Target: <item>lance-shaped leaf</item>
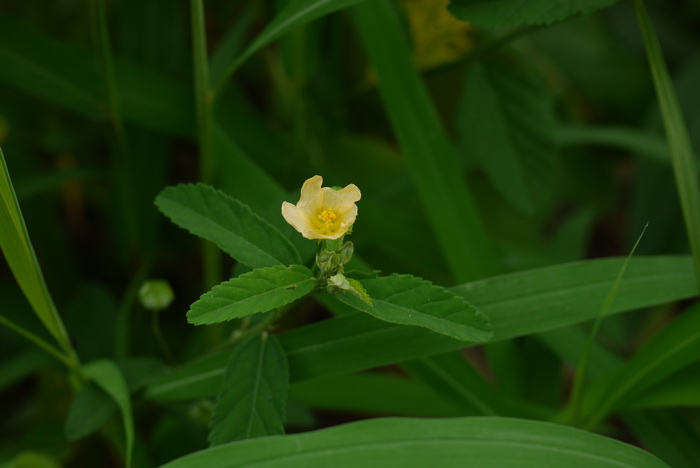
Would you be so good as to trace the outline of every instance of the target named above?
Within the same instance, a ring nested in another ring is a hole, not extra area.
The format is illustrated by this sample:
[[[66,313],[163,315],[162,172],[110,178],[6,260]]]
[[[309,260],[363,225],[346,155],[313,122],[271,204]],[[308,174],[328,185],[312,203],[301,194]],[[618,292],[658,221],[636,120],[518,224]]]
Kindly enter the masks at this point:
[[[202,184],[186,184],[167,188],[158,195],[155,202],[159,209],[176,224],[198,236],[213,242],[233,258],[251,268],[260,268],[283,264],[287,265],[300,262],[299,254],[290,241],[273,226],[255,213],[243,203],[210,186]]]
[[[222,283],[203,295],[190,308],[187,314],[189,322],[196,325],[217,323],[261,312],[266,312],[285,305],[303,297],[311,292],[318,284],[310,269],[300,265],[292,265],[288,267],[279,266],[257,269]]]
[[[285,353],[275,336],[264,334],[255,336],[238,345],[231,354],[218,397],[215,411],[210,428],[209,441],[212,446],[239,440],[284,433],[284,423],[289,380],[289,371]]]
[[[464,299],[445,289],[422,279],[408,275],[399,275],[395,274],[390,276],[359,281],[372,299],[372,305],[355,296],[347,294],[338,296],[341,301],[384,321],[399,324],[419,326],[459,340],[473,342],[482,342],[492,338],[492,329],[487,318]]]
[[[223,445],[184,456],[167,464],[162,468],[198,468],[204,466],[214,466],[219,468],[303,466],[312,467],[330,466],[345,467],[420,467],[427,466],[452,467],[477,466],[481,468],[530,467],[604,468],[662,468],[668,466],[657,458],[641,449],[610,438],[565,426],[536,421],[489,417],[432,419],[383,418],[352,423],[297,435],[279,436]]]
[[[578,14],[585,14],[614,4],[618,0],[491,0],[487,1],[481,0],[452,0],[448,8],[457,18],[468,21],[475,26],[487,28],[504,28],[528,25],[539,25],[557,22]]]
[[[63,321],[56,308],[47,286],[26,227],[25,223],[2,151],[0,148],[0,250],[4,256],[16,280],[38,317],[46,328],[61,346],[62,350],[73,358],[73,351]]]

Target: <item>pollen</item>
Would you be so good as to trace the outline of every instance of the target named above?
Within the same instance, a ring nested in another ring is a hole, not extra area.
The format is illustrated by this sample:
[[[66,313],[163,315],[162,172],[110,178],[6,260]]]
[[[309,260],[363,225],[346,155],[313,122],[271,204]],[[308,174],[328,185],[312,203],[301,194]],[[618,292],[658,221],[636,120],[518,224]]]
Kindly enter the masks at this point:
[[[337,215],[332,210],[324,209],[317,217],[324,225],[328,226],[332,224],[333,222],[337,217]]]

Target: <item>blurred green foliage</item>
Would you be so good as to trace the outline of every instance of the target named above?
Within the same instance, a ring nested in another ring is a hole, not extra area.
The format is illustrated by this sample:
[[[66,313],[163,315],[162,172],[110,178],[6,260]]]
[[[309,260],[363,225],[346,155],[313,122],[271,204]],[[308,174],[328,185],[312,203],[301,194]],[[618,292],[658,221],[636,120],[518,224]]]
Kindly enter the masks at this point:
[[[214,93],[210,118],[207,182],[239,200],[281,231],[308,261],[316,245],[300,237],[280,216],[281,201],[296,201],[302,181],[317,173],[331,186],[354,183],[363,191],[353,237],[359,267],[412,274],[458,291],[485,311],[496,298],[478,301],[479,279],[580,260],[626,254],[646,223],[650,223],[636,255],[686,254],[689,250],[657,101],[632,3],[594,0],[554,18],[483,16],[467,1],[453,1],[450,12],[473,20],[469,25],[447,12],[447,3],[427,0],[338,1],[339,12],[323,11],[237,62],[288,0],[204,2],[209,82],[203,86]],[[144,387],[167,368],[190,362],[224,346],[240,322],[196,328],[186,323],[186,310],[202,293],[207,268],[220,281],[248,270],[227,257],[203,264],[201,242],[167,220],[153,202],[167,185],[200,181],[204,161],[196,100],[190,4],[131,1],[104,2],[114,79],[110,86],[98,45],[98,23],[88,1],[4,0],[0,12],[0,142],[29,233],[48,286],[81,362],[114,358],[132,395],[135,431],[134,466],[154,466],[206,447],[213,393],[208,389],[187,399],[143,398]],[[339,377],[326,370],[291,368],[292,374],[326,378],[291,385],[287,431],[307,430],[379,415],[456,416],[483,414],[554,420],[564,404],[587,328],[561,327],[583,320],[583,313],[571,322],[519,329],[504,340],[460,354],[438,354],[458,347],[442,343],[389,354],[380,371],[352,373],[366,364],[342,363]],[[0,464],[29,457],[49,466],[120,466],[124,457],[123,416],[101,387],[89,383],[75,396],[61,366],[8,328],[0,328],[0,402],[5,416],[0,423]],[[643,446],[673,466],[692,466],[700,457],[699,400],[692,393],[694,350],[671,357],[685,366],[625,406],[611,425],[596,427],[609,435]],[[686,263],[663,262],[684,274],[658,273],[664,292],[654,291],[655,266],[640,271],[641,282],[618,311],[645,308],[642,312],[606,318],[592,359],[591,378],[613,371],[623,379],[648,361],[619,368],[688,304],[666,302],[694,295]],[[700,2],[649,0],[648,5],[695,149],[700,148]],[[137,302],[137,290],[148,276],[168,280],[175,294],[172,305],[159,313],[161,332],[176,360],[168,363],[151,331],[149,313]],[[0,313],[48,342],[52,338],[29,308],[8,267],[0,263]],[[346,312],[341,304],[307,300],[298,305],[276,331],[283,332]],[[602,272],[565,274],[600,280],[595,293],[602,293],[618,272],[618,263]],[[194,363],[202,373],[221,370],[227,359]],[[81,440],[80,413],[93,416],[86,424],[98,431]],[[525,295],[536,283],[503,281],[502,295],[515,283]],[[293,333],[281,341],[284,349],[300,349]],[[344,327],[329,325],[324,331],[341,341]],[[585,318],[594,318],[605,293],[592,305]],[[517,1],[492,1],[509,11]],[[556,270],[541,283],[556,284]],[[538,315],[537,303],[525,310]],[[572,301],[588,298],[585,290]]]

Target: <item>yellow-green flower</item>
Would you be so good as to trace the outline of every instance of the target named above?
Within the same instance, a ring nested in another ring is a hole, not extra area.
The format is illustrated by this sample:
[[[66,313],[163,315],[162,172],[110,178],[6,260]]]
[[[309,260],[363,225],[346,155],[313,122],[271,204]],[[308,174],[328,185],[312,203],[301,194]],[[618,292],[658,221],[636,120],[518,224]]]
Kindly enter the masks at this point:
[[[338,191],[328,187],[322,187],[323,180],[321,176],[315,176],[305,181],[302,187],[300,199],[296,205],[286,202],[282,203],[282,214],[286,221],[302,234],[306,239],[338,239],[345,235],[355,221],[357,214],[357,207],[355,203],[361,199],[361,193],[357,186],[351,184]]]

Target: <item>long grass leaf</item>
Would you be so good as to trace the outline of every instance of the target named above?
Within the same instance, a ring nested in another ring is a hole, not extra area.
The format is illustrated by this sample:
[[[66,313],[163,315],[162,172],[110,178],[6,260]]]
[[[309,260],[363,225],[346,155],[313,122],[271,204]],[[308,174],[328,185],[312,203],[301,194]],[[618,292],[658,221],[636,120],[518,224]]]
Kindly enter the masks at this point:
[[[691,142],[686,125],[671,78],[665,63],[659,42],[654,30],[643,0],[635,0],[634,3],[651,70],[667,138],[667,142],[687,232],[694,261],[697,280],[700,285],[700,187],[698,183],[698,174]]]
[[[445,258],[457,282],[471,281],[494,274],[496,269],[491,243],[475,204],[463,178],[455,153],[411,57],[408,43],[393,5],[384,1],[371,1],[357,6],[353,10],[358,31],[366,52],[379,81],[379,87],[386,109],[422,202]]]
[[[22,291],[40,320],[51,334],[55,338],[66,357],[73,365],[77,365],[77,358],[74,353],[63,322],[55,306],[46,284],[33,247],[15,194],[2,150],[0,148],[0,247]]]

